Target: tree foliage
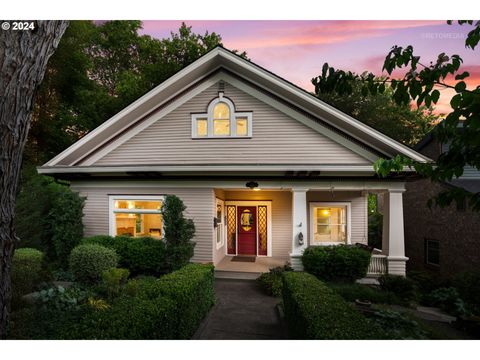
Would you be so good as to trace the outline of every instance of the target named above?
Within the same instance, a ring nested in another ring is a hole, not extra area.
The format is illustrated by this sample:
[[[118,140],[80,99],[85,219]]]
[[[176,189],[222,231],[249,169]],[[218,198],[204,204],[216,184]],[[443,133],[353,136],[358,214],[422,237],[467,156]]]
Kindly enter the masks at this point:
[[[158,39],[145,35],[140,35],[141,21],[110,21],[99,23],[88,21],[72,21],[50,62],[35,106],[32,124],[26,151],[26,161],[38,165],[53,157],[135,100],[213,48],[222,44],[221,36],[215,33],[196,34],[183,22],[177,32],[172,32],[169,38]],[[240,56],[247,57],[244,52]]]
[[[423,64],[420,57],[415,55],[412,46],[403,47],[393,46],[385,59],[383,68],[389,75],[380,80],[371,73],[366,73],[359,75],[341,70],[337,70],[325,64],[315,83],[318,92],[330,92],[334,91],[340,95],[351,94],[354,90],[354,84],[361,83],[361,90],[364,95],[384,94],[388,86],[392,91],[392,97],[397,104],[409,105],[413,100],[419,107],[423,105],[428,107],[438,102],[441,94],[439,90],[445,88],[453,89],[456,93],[450,101],[451,111],[436,128],[434,134],[439,142],[449,145],[448,151],[441,154],[435,163],[422,163],[400,156],[390,159],[380,159],[375,167],[378,174],[385,176],[392,172],[401,171],[406,166],[413,168],[420,174],[438,182],[449,181],[462,175],[465,167],[469,165],[480,170],[480,85],[472,89],[467,88],[465,80],[471,75],[466,71],[461,71],[462,58],[458,55],[449,56],[444,53],[439,54],[435,62]],[[437,205],[446,206],[455,201],[458,205],[467,202],[472,209],[480,212],[480,193],[472,193],[460,188],[453,188],[439,193],[434,200]],[[465,39],[465,47],[474,50],[480,40],[480,21],[462,20],[457,23],[473,27]],[[405,68],[405,75],[400,78],[392,78],[393,70]]]
[[[333,85],[324,86],[320,84],[325,78],[323,75],[312,80],[315,87],[317,97],[347,114],[374,128],[396,140],[410,146],[414,145],[424,137],[433,127],[438,120],[438,116],[433,113],[433,109],[423,106],[416,108],[412,108],[407,104],[397,104],[393,98],[393,90],[387,85],[383,91],[374,94],[364,91],[363,84],[361,80],[355,80],[349,83],[348,93],[338,93]],[[353,72],[351,76],[356,79],[358,77]],[[381,78],[377,78],[376,81],[381,81]]]

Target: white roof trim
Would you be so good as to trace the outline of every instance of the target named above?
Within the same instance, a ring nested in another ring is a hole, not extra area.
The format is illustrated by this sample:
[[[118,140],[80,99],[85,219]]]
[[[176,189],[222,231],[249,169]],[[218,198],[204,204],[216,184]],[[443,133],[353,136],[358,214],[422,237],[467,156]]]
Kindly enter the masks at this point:
[[[45,166],[38,168],[38,172],[42,174],[69,173],[111,173],[134,172],[148,173],[155,172],[216,172],[220,171],[237,172],[256,172],[261,171],[265,172],[274,171],[309,171],[332,172],[374,172],[373,165],[346,165],[314,164],[306,164],[302,165],[290,164],[258,165],[243,164],[221,165],[199,164],[197,165],[149,165],[127,166],[53,166],[49,167]],[[415,171],[405,166],[404,171],[409,172]]]
[[[155,97],[172,87],[175,93],[166,94],[160,103],[164,103],[185,90],[193,82],[182,83],[183,78],[192,74],[196,76],[195,80],[199,80],[221,66],[236,65],[250,73],[255,75],[286,91],[290,94],[324,112],[330,114],[344,124],[360,133],[356,134],[336,123],[322,117],[322,120],[337,128],[351,136],[367,144],[372,145],[368,140],[362,139],[360,135],[364,134],[384,144],[389,148],[414,160],[422,162],[432,161],[430,159],[353,118],[347,115],[282,79],[254,64],[220,47],[217,47],[174,75],[152,90],[125,108],[48,162],[43,166],[55,166],[67,157],[71,155],[107,129],[121,120],[126,121],[130,124],[141,118],[153,108],[142,110],[141,106],[148,102],[153,101]],[[92,148],[97,148],[123,129],[117,129],[114,133]],[[289,102],[295,103],[295,99],[284,96],[275,92],[275,94]],[[304,110],[318,117],[313,111],[300,106]],[[133,114],[138,116],[130,120],[126,117]],[[264,85],[252,81],[264,89]],[[69,161],[70,165],[79,160]],[[383,149],[384,154],[390,152]],[[177,83],[184,87],[178,88]],[[195,75],[195,71],[200,73]]]

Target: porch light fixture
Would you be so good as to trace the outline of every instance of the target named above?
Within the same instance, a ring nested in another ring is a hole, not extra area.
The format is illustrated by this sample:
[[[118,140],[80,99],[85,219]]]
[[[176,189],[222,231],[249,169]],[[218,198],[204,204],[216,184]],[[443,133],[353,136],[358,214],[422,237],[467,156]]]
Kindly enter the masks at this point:
[[[259,186],[257,182],[251,181],[246,183],[246,187],[250,188],[251,190],[258,191],[261,189],[257,187]]]

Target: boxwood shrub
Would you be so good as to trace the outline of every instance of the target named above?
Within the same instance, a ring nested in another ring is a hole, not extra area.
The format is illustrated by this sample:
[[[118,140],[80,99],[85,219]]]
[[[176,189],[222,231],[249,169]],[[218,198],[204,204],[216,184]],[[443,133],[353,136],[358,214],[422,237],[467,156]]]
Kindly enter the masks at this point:
[[[31,248],[18,248],[15,252],[12,262],[12,285],[13,299],[14,303],[20,300],[21,296],[33,292],[35,287],[41,279],[41,274],[43,255],[41,251]]]
[[[353,281],[366,276],[371,256],[370,252],[364,249],[355,246],[341,245],[335,246],[315,246],[307,248],[304,252],[302,258],[302,262],[305,270],[323,280],[327,281],[332,280]]]
[[[190,339],[214,303],[213,274],[213,265],[190,264],[177,271],[157,279],[150,277],[130,280],[127,285],[124,294],[114,300],[107,309],[90,312],[70,330],[63,335],[64,338],[75,339]]]
[[[294,339],[379,339],[383,337],[381,329],[371,321],[365,317],[326,285],[310,274],[298,272],[287,272],[284,274],[283,297],[284,310],[290,337]]]
[[[83,244],[85,245],[80,245],[74,248],[71,253],[69,259],[70,269],[74,275],[76,280],[81,283],[90,284],[97,283],[101,278],[103,272],[111,268],[115,268],[118,263],[118,256],[114,250],[95,244]]]
[[[143,237],[135,238],[124,236],[113,237],[104,235],[100,235],[82,239],[82,244],[98,244],[115,250],[119,256],[119,265],[124,268],[127,268],[133,276],[138,275],[152,275],[157,276],[167,272],[166,255],[165,243],[154,238],[148,237]]]
[[[177,316],[176,321],[175,338],[180,339],[187,339],[191,338],[201,322],[215,302],[214,290],[213,286],[214,282],[214,269],[212,265],[193,264],[189,264],[179,270],[155,280],[150,279],[131,281],[130,288],[135,287],[136,296],[147,299],[155,299],[159,297],[167,297],[175,301],[176,305],[176,312]]]

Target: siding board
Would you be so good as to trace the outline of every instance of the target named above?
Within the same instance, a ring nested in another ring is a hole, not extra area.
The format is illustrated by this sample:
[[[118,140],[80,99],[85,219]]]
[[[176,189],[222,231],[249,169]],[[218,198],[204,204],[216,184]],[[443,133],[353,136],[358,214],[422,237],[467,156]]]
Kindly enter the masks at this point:
[[[234,102],[237,111],[253,111],[253,137],[249,139],[191,139],[191,114],[205,112],[208,104],[218,93],[218,84],[210,87],[127,141],[97,161],[94,165],[137,165],[160,164],[241,164],[249,163],[264,164],[370,164],[369,161],[354,152],[250,95],[225,82],[225,95]]]

